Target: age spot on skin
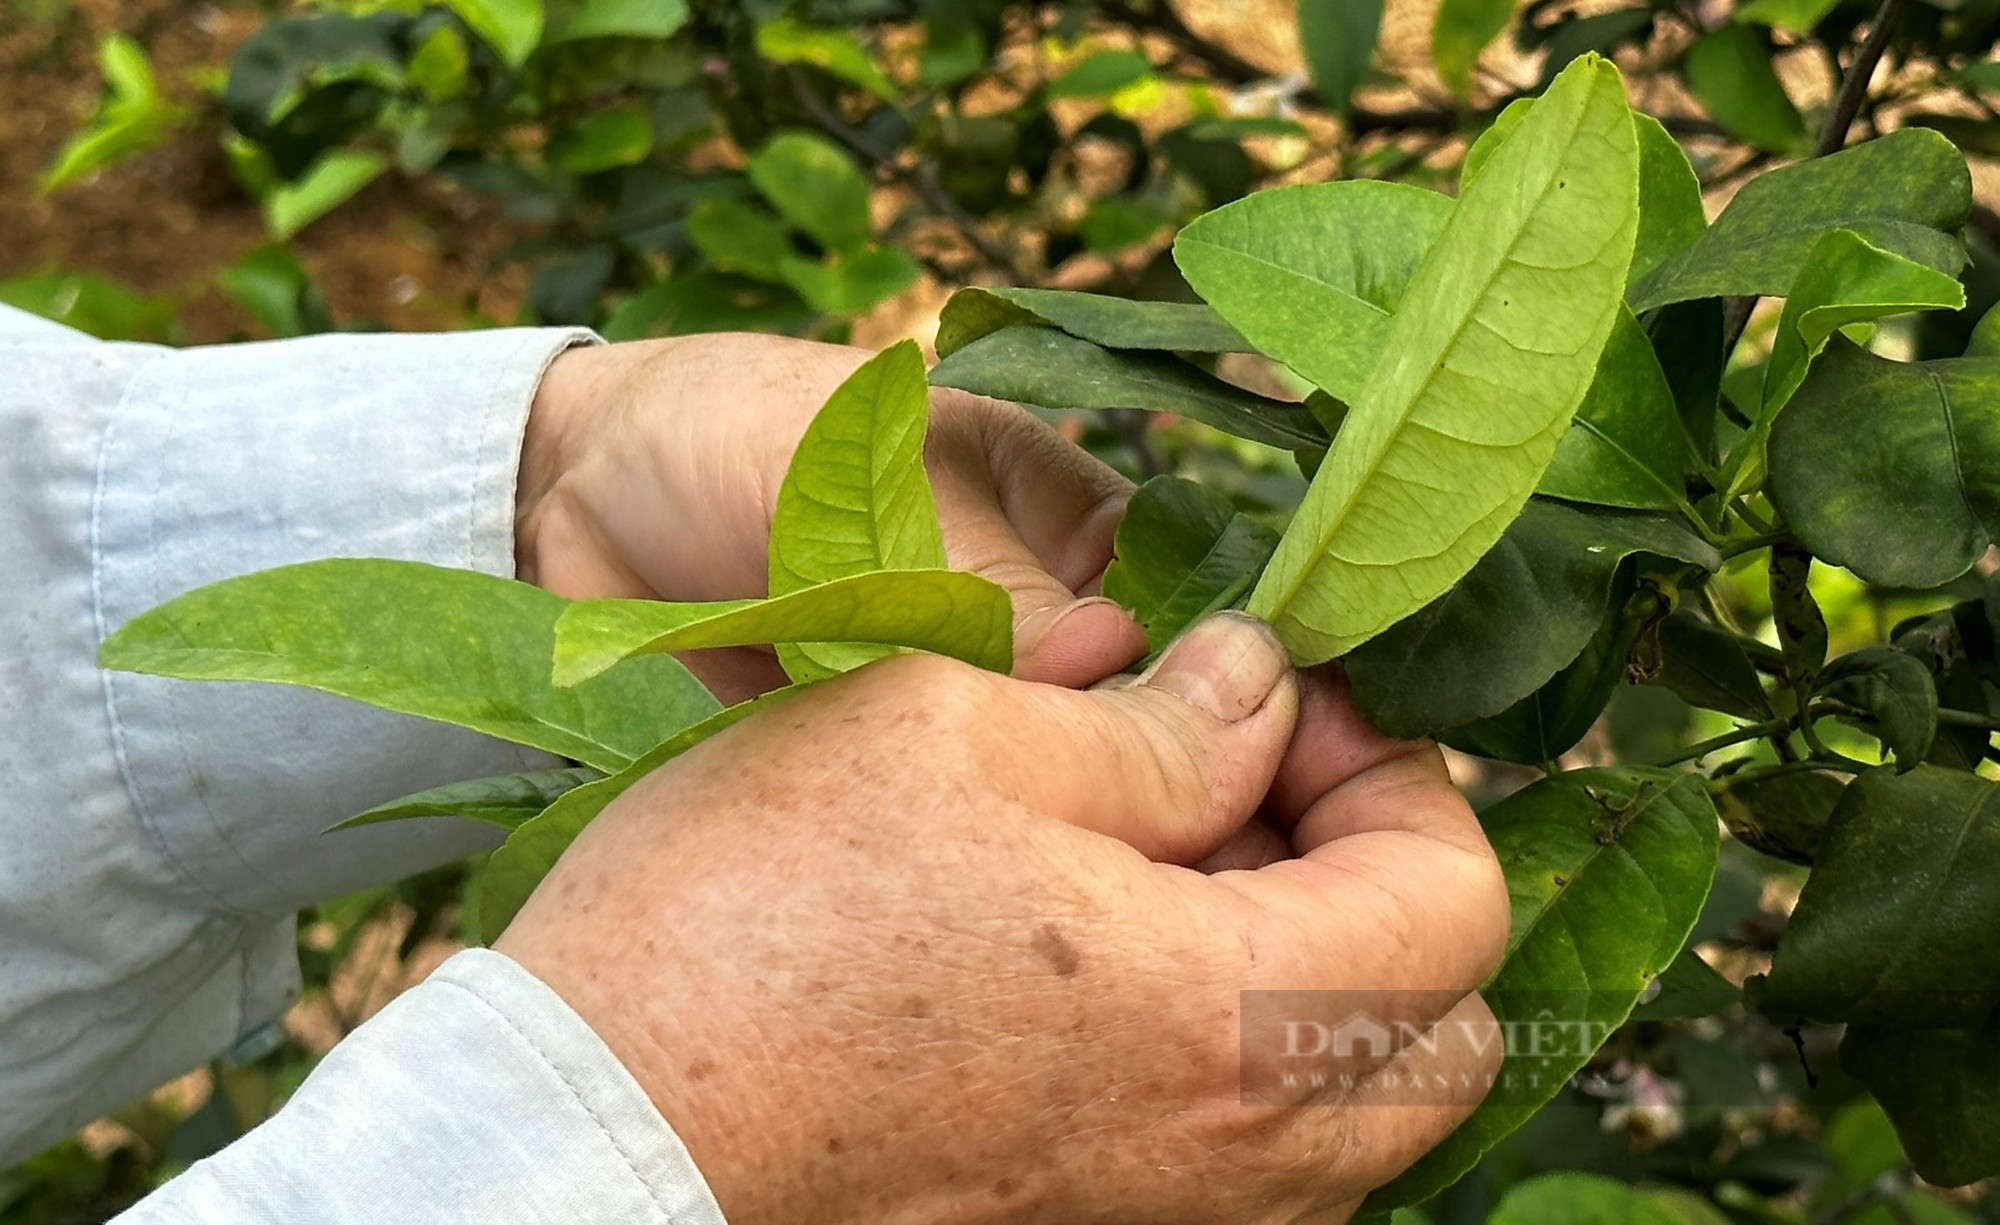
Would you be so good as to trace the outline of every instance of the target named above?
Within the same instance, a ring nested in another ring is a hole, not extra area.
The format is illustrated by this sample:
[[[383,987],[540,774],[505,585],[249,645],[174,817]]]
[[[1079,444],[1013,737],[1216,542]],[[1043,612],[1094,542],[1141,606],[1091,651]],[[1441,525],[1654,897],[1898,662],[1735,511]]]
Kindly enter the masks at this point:
[[[1033,942],[1033,948],[1050,966],[1058,976],[1068,977],[1076,974],[1080,966],[1080,957],[1073,945],[1065,938],[1058,926],[1052,923],[1045,923],[1037,930]]]

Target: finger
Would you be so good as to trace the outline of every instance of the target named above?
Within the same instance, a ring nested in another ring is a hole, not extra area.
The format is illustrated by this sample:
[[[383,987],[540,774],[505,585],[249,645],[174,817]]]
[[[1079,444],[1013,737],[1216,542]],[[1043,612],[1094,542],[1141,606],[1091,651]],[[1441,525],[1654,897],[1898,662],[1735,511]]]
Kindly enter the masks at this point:
[[[1292,829],[1319,799],[1373,766],[1421,748],[1422,742],[1401,741],[1384,735],[1367,722],[1351,701],[1349,683],[1337,665],[1311,669],[1302,674],[1299,724],[1293,743],[1277,773],[1264,815],[1281,829]]]
[[[1476,1109],[1500,1075],[1505,1052],[1502,1033],[1488,1005],[1478,994],[1470,994],[1433,1026],[1425,1041],[1410,1045],[1365,1080],[1343,1104],[1353,1114],[1355,1173],[1370,1187],[1387,1184],[1442,1141]]]
[[[1019,801],[1033,810],[1120,839],[1157,861],[1198,864],[1247,822],[1267,788],[1293,728],[1297,691],[1288,659],[1269,627],[1254,619],[1231,613],[1209,618],[1181,637],[1136,684],[1084,693],[1047,686],[1017,686],[1021,705],[995,706],[988,767],[1010,783]]]
[[[1480,984],[1498,964],[1511,918],[1505,881],[1474,815],[1450,780],[1439,751],[1431,747],[1401,754],[1361,772],[1311,805],[1292,836],[1298,857],[1246,873],[1224,873],[1211,878],[1253,903],[1241,913],[1248,937],[1269,950],[1257,967],[1263,987],[1408,993],[1414,1019],[1427,1020],[1438,991],[1456,998]]]
[[[1235,831],[1222,846],[1195,866],[1205,874],[1235,870],[1253,870],[1292,856],[1289,838],[1265,822],[1253,819]]]

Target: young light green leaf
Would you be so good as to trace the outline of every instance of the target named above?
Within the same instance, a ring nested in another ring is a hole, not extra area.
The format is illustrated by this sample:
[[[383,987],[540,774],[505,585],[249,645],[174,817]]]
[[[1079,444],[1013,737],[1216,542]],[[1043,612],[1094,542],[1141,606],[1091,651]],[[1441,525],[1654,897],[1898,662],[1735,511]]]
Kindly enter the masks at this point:
[[[1537,689],[1578,656],[1597,631],[1605,615],[1614,576],[1625,559],[1639,553],[1669,558],[1712,569],[1721,564],[1715,551],[1674,520],[1638,513],[1593,511],[1539,498],[1532,500],[1495,546],[1446,594],[1349,653],[1344,662],[1357,708],[1378,728],[1395,737],[1424,736],[1502,712]]]
[[[1839,1050],[1842,1067],[1871,1092],[1891,1118],[1913,1168],[1926,1182],[1943,1187],[1965,1186],[2000,1172],[2000,1015],[1979,1027],[1942,1029],[1849,1025]]]
[[[1247,340],[1203,304],[1134,300],[1092,293],[1005,286],[975,286],[954,293],[941,314],[936,342],[938,355],[945,358],[975,340],[1010,327],[1046,325],[1105,348],[1200,353],[1254,352]]]
[[[855,575],[768,599],[677,604],[627,599],[594,600],[571,605],[556,624],[555,683],[566,686],[583,683],[630,657],[709,647],[794,643],[869,643],[934,652],[1005,674],[1012,665],[1012,608],[1006,590],[978,576],[946,570],[904,570]]]
[[[930,406],[922,353],[913,341],[904,341],[871,358],[840,385],[806,428],[780,488],[773,513],[769,551],[769,593],[779,597],[834,580],[885,570],[944,570],[945,547],[922,453]],[[827,677],[896,652],[893,646],[828,643],[780,645],[778,656],[795,682]]]
[[[1733,19],[1740,22],[1756,22],[1806,35],[1829,12],[1838,5],[1839,0],[1750,0],[1735,10]]]
[[[1692,460],[1691,447],[1664,371],[1649,338],[1628,310],[1620,309],[1589,389],[1538,488],[1540,494],[1582,502],[1635,509],[1673,510],[1687,505],[1685,478]]]
[[[1771,428],[1769,495],[1788,525],[1817,557],[1884,586],[1924,588],[1942,585],[1971,568],[2000,530],[2000,358],[1966,358],[1906,364],[1879,358],[1841,338],[1834,338]]]
[[[1947,272],[1955,272],[1965,260],[1955,235],[1971,213],[1971,179],[1963,156],[1947,139],[1928,129],[1906,128],[1826,157],[1797,163],[1751,179],[1693,245],[1668,258],[1631,286],[1630,305],[1637,314],[1671,303],[1709,297],[1786,295],[1807,263],[1813,247],[1827,231],[1852,228],[1874,244]]]
[[[544,26],[545,16],[542,0],[446,0],[447,6],[496,51],[510,68],[520,68],[539,45]]]
[[[1590,55],[1566,69],[1470,186],[1412,281],[1384,342],[1382,361],[1353,406],[1248,607],[1274,625],[1299,663],[1317,662],[1345,652],[1445,592],[1499,539],[1541,477],[1588,386],[1617,313],[1636,228],[1638,177],[1637,140],[1616,68]]]
[[[511,830],[531,819],[572,789],[605,778],[604,772],[587,767],[565,767],[469,780],[422,791],[374,807],[332,827],[328,832],[390,821],[421,817],[456,816],[477,820]]]
[[[663,657],[591,684],[556,689],[547,675],[559,620],[570,603],[526,583],[400,560],[334,559],[276,568],[200,587],[135,618],[105,640],[98,661],[105,668],[189,679],[269,682],[322,690],[397,712],[447,722],[615,772],[657,742],[718,709],[714,699],[679,663]]]
[[[1805,124],[1772,67],[1771,48],[1753,27],[1730,22],[1702,35],[1689,46],[1682,71],[1689,90],[1718,123],[1740,138],[1767,151],[1780,154],[1797,153],[1809,138]]]
[[[1444,82],[1456,94],[1468,93],[1470,73],[1484,48],[1506,28],[1515,8],[1513,0],[1443,0],[1435,12],[1432,28],[1432,60]]]
[[[496,940],[583,828],[629,788],[657,768],[713,736],[752,715],[770,709],[806,687],[794,685],[721,710],[656,745],[618,772],[568,791],[542,812],[520,825],[488,859],[482,883],[477,927],[487,945]]]
[[[892,105],[900,103],[900,92],[874,63],[865,49],[851,30],[809,26],[787,16],[761,23],[757,31],[757,49],[760,56],[774,63],[798,63],[809,64],[870,92]]]
[[[1383,0],[1298,0],[1297,23],[1300,42],[1310,77],[1326,106],[1342,116],[1348,112],[1353,92],[1365,76],[1377,46],[1384,5]]]
[[[594,38],[614,37],[652,39],[665,39],[676,33],[687,23],[691,14],[686,0],[588,0],[544,41],[550,44]]]
[[[389,159],[370,150],[334,149],[321,156],[298,180],[273,187],[262,199],[262,211],[267,230],[277,240],[289,239],[349,199],[388,170]]]
[[[1176,263],[1198,293],[1262,352],[1286,364],[1306,380],[1344,401],[1359,395],[1387,342],[1391,315],[1400,307],[1412,277],[1454,210],[1450,198],[1422,188],[1368,180],[1276,188],[1260,192],[1199,217],[1180,232],[1173,247]]]
[[[1366,1201],[1365,1211],[1420,1202],[1458,1179],[1486,1152],[1551,1100],[1594,1053],[1596,1038],[1623,1024],[1649,982],[1666,970],[1684,946],[1713,882],[1718,852],[1717,819],[1701,780],[1694,775],[1632,768],[1576,771],[1539,782],[1483,812],[1480,819],[1506,874],[1514,913],[1504,963],[1481,991],[1500,1023],[1529,1025],[1557,1006],[1573,1034],[1592,1027],[1596,1036],[1511,1055],[1494,1090],[1451,1137]]]
[[[1328,438],[1311,413],[1300,405],[1269,399],[1235,386],[1172,356],[1136,351],[1110,351],[1051,327],[1012,327],[981,337],[940,361],[931,371],[931,384],[1049,408],[1104,409],[1126,408],[1175,414],[1257,442],[1289,450],[1326,447]]]
[[[2000,357],[2000,304],[1986,312],[1974,327],[1968,341],[1964,357]]]
[[[1209,614],[1236,605],[1246,595],[1279,538],[1276,532],[1237,510],[1227,498],[1191,481],[1164,475],[1144,483],[1129,502],[1115,534],[1114,559],[1103,575],[1102,593],[1128,608],[1146,630],[1150,650],[1159,651],[1188,626]]]
[[[868,244],[871,233],[869,184],[850,155],[824,138],[800,130],[779,133],[748,159],[746,168],[752,182],[785,219],[833,252],[855,252]]]

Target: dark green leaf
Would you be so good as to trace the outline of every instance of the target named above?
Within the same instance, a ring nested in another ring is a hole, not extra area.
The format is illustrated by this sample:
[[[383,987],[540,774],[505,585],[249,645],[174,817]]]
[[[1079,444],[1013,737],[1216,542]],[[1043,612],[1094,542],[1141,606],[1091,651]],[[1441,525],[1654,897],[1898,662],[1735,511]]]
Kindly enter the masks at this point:
[[[1249,602],[1248,611],[1272,624],[1298,663],[1311,664],[1345,653],[1446,592],[1492,547],[1532,493],[1583,398],[1617,315],[1637,221],[1638,145],[1620,76],[1608,62],[1588,55],[1564,71],[1469,186],[1414,277],[1383,339],[1380,363],[1367,380]]]
[[[1908,771],[1926,758],[1937,730],[1939,704],[1930,669],[1924,662],[1892,647],[1870,647],[1833,660],[1820,675],[1816,696],[1848,706],[1865,716],[1900,770]]]
[[[1116,531],[1115,557],[1103,577],[1102,593],[1130,609],[1147,632],[1150,650],[1159,651],[1185,628],[1212,612],[1238,605],[1277,543],[1278,533],[1236,510],[1227,498],[1190,481],[1164,476],[1149,481],[1134,494]]]
[[[1809,583],[1813,555],[1788,540],[1772,546],[1767,579],[1773,619],[1788,680],[1797,681],[1813,678],[1825,662],[1829,646],[1829,629]]]
[[[2000,305],[1996,305],[1985,313],[1974,327],[1963,356],[1972,357],[2000,357]]]
[[[1671,965],[1699,914],[1715,873],[1718,847],[1716,815],[1699,778],[1660,771],[1617,769],[1573,772],[1536,783],[1481,814],[1481,821],[1506,873],[1514,913],[1505,962],[1482,991],[1500,1024],[1535,1022],[1542,1010],[1560,1006],[1563,1021],[1592,1023],[1605,1035],[1625,1021],[1647,985]],[[1547,1054],[1511,1054],[1492,1093],[1447,1140],[1366,1201],[1369,1210],[1419,1202],[1460,1178],[1486,1152],[1549,1102],[1595,1052],[1584,1041]]]
[[[1905,775],[1884,767],[1864,773],[1849,785],[1822,838],[1814,868],[1778,946],[1769,975],[1745,984],[1749,1005],[1776,1020],[1813,1019],[1902,1026],[1964,1027],[1982,1025],[2000,1002],[2000,891],[2000,784],[1966,773],[1921,765]]]
[[[1748,25],[1727,23],[1697,38],[1687,50],[1683,71],[1687,86],[1711,117],[1734,135],[1769,152],[1787,154],[1798,152],[1808,139],[1806,125],[1773,69],[1771,47],[1758,31]]]
[[[1755,721],[1768,720],[1774,715],[1757,672],[1739,639],[1683,610],[1667,618],[1659,628],[1660,666],[1655,681],[1692,705]]]
[[[336,559],[276,568],[204,586],[134,618],[105,641],[98,658],[102,667],[189,679],[272,682],[321,690],[403,713],[455,724],[611,771],[717,708],[714,700],[678,662],[663,657],[576,688],[556,688],[549,679],[556,624],[570,603],[526,583],[410,562]]]
[[[1634,282],[1629,296],[1633,310],[1639,314],[1676,301],[1740,295],[1781,296],[1789,292],[1818,240],[1831,229],[1850,228],[1878,246],[1951,273],[1964,264],[1955,236],[1971,210],[1971,181],[1963,157],[1943,136],[1921,129],[1904,129],[1826,157],[1802,162],[1762,175],[1746,184],[1697,242]]]
[[[1176,263],[1198,293],[1262,352],[1286,364],[1312,384],[1346,401],[1358,395],[1386,345],[1391,320],[1413,275],[1453,211],[1452,200],[1438,193],[1402,184],[1355,180],[1280,188],[1260,192],[1198,218],[1181,231],[1173,246]]]
[[[1704,466],[1713,465],[1717,458],[1716,427],[1725,365],[1724,342],[1724,303],[1712,298],[1674,304],[1652,311],[1644,321],[1674,397],[1676,407],[1697,461]]]
[[[1101,97],[1151,78],[1154,71],[1146,58],[1136,50],[1115,49],[1092,53],[1066,70],[1047,86],[1047,96],[1054,98]]]
[[[1003,674],[1012,670],[1012,609],[1006,590],[973,574],[943,570],[895,570],[856,575],[768,599],[676,604],[634,599],[593,600],[570,605],[556,625],[555,680],[562,685],[578,685],[629,658],[706,647],[793,643],[868,643],[936,652]]]
[[[1542,685],[1581,653],[1604,619],[1613,578],[1624,559],[1638,552],[1668,557],[1712,570],[1720,561],[1712,549],[1674,521],[1644,514],[1587,510],[1535,498],[1489,553],[1451,591],[1344,657],[1357,707],[1381,730],[1396,737],[1422,736],[1501,712]]]
[[[616,253],[608,243],[598,243],[578,249],[539,269],[530,284],[527,305],[536,320],[549,325],[586,325],[593,319],[616,266]]]
[[[946,565],[945,547],[922,453],[930,408],[923,359],[915,341],[903,341],[872,358],[841,384],[809,424],[791,460],[773,510],[769,542],[768,591],[780,597],[827,582],[883,570],[942,570]],[[779,658],[794,681],[821,679],[895,653],[894,647],[869,644],[787,644],[779,647]]]
[[[1049,408],[1108,409],[1122,408],[1171,413],[1256,441],[1284,449],[1326,447],[1328,439],[1310,413],[1299,405],[1271,400],[1225,382],[1188,363],[1166,355],[1128,351],[1110,351],[1050,327],[1011,327],[971,342],[940,361],[931,372],[932,384]]]
[[[1611,59],[1619,48],[1630,45],[1642,45],[1649,39],[1656,24],[1656,15],[1649,7],[1627,7],[1585,16],[1567,15],[1549,32],[1545,42],[1546,54],[1543,62],[1541,80],[1544,85],[1578,56],[1591,51]]]
[[[1881,585],[1935,587],[1963,573],[1984,553],[2000,524],[2000,358],[1967,358],[1905,365],[1878,357],[1835,337],[1773,426],[1769,446],[1770,496],[1790,527],[1818,557]]]
[[[457,816],[482,821],[511,830],[531,819],[572,789],[604,778],[603,772],[586,767],[567,767],[505,775],[454,783],[416,793],[369,809],[332,828],[336,830],[416,817]]]
[[[1336,113],[1346,114],[1353,93],[1366,74],[1378,40],[1383,10],[1383,0],[1299,0],[1297,7],[1298,32],[1308,71],[1324,103]]]
[[[1763,775],[1754,772],[1730,779],[1718,806],[1732,835],[1754,850],[1793,863],[1811,865],[1831,817],[1845,790],[1845,784],[1832,776],[1818,771],[1791,772]]]
[[[1513,0],[1443,0],[1436,11],[1432,27],[1432,60],[1446,85],[1461,96],[1468,92],[1470,72],[1484,48],[1506,28],[1515,8]]]
[[[477,927],[488,945],[498,938],[547,873],[589,822],[640,779],[689,749],[754,714],[767,710],[805,688],[793,685],[716,712],[658,744],[615,774],[570,790],[542,812],[517,827],[488,860],[482,883]]]
[[[1247,341],[1206,306],[1198,304],[1134,300],[1092,293],[998,286],[961,288],[946,304],[940,319],[936,345],[939,357],[947,357],[974,340],[1009,327],[1045,324],[1105,348],[1202,353],[1253,352]]]
[[[1634,1009],[1633,1019],[1647,1021],[1695,1019],[1724,1013],[1741,1001],[1741,990],[1716,971],[1692,949],[1684,949],[1648,989],[1649,998]]]
[[[1686,505],[1685,477],[1691,461],[1689,444],[1669,384],[1650,340],[1631,314],[1621,308],[1589,389],[1537,490],[1542,495],[1623,508],[1669,510]]]
[[[1962,1186],[2000,1173],[2000,1015],[1980,1027],[1959,1029],[1910,1029],[1852,1025],[1847,1030],[1840,1049],[1841,1066],[1869,1089],[1892,1119],[1913,1167],[1927,1182],[1944,1187]]]

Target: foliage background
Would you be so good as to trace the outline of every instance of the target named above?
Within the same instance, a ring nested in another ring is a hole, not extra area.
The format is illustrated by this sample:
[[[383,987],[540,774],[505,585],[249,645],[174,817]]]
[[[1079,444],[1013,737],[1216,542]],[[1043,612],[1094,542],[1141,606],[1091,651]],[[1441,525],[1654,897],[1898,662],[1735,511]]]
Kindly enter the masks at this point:
[[[1530,4],[1389,0],[1365,74],[1351,23],[1368,3],[1307,1],[1310,73],[1291,0],[1022,5],[990,0],[701,0],[633,6],[549,3],[546,36],[587,12],[653,25],[647,35],[514,46],[504,3],[189,4],[179,0],[9,0],[0,44],[0,297],[112,337],[205,343],[341,328],[447,329],[515,322],[587,322],[621,337],[736,326],[875,344],[933,334],[942,300],[961,283],[1045,284],[1164,299],[1186,296],[1163,252],[1174,225],[1257,186],[1343,177],[1394,178],[1450,191],[1465,147],[1503,105],[1585,48],[1614,52],[1641,108],[1666,119],[1701,171],[1713,213],[1749,174],[1808,152],[1872,2],[1543,0]],[[1806,1051],[1815,1085],[1790,1047],[1728,1017],[1639,1028],[1599,1059],[1599,1077],[1503,1146],[1430,1213],[1436,1221],[1479,1221],[1517,1180],[1548,1169],[1592,1169],[1647,1187],[1668,1219],[1800,1222],[2000,1221],[1991,1187],[1939,1193],[1916,1187],[1891,1130],[1825,1051]],[[99,1220],[271,1112],[332,1043],[457,946],[461,868],[320,906],[300,926],[309,993],[280,1028],[0,1178],[0,1223]],[[2000,67],[1992,66],[1997,0],[1920,0],[1898,6],[1902,29],[1857,126],[1864,135],[1919,121],[1943,128],[1971,157],[1976,193],[1968,308],[1885,339],[1906,354],[1958,353],[1965,329],[2000,295]],[[1111,413],[1058,424],[1137,477],[1173,468],[1227,490],[1251,510],[1289,507],[1303,486],[1286,458],[1194,427]],[[1804,873],[1731,844],[1700,937],[1705,958],[1734,980],[1762,968]],[[1567,763],[1660,756],[1716,730],[1660,689],[1628,689]],[[1823,566],[1815,576],[1838,650],[1875,641],[1913,607]],[[782,182],[803,175],[813,202],[864,183],[866,232],[828,232],[816,209],[788,209]],[[241,48],[316,21],[337,34],[319,59],[284,58],[260,79]],[[1720,587],[1739,622],[1768,619],[1761,573],[1739,573]],[[1489,798],[1532,776],[1458,757],[1461,782]],[[1432,36],[1483,30],[1500,35],[1475,68]],[[759,152],[781,130],[819,141],[754,171]],[[1277,392],[1285,379],[1247,358],[1229,376]],[[364,19],[392,32],[386,57],[365,53]],[[340,169],[382,169],[348,195]]]

